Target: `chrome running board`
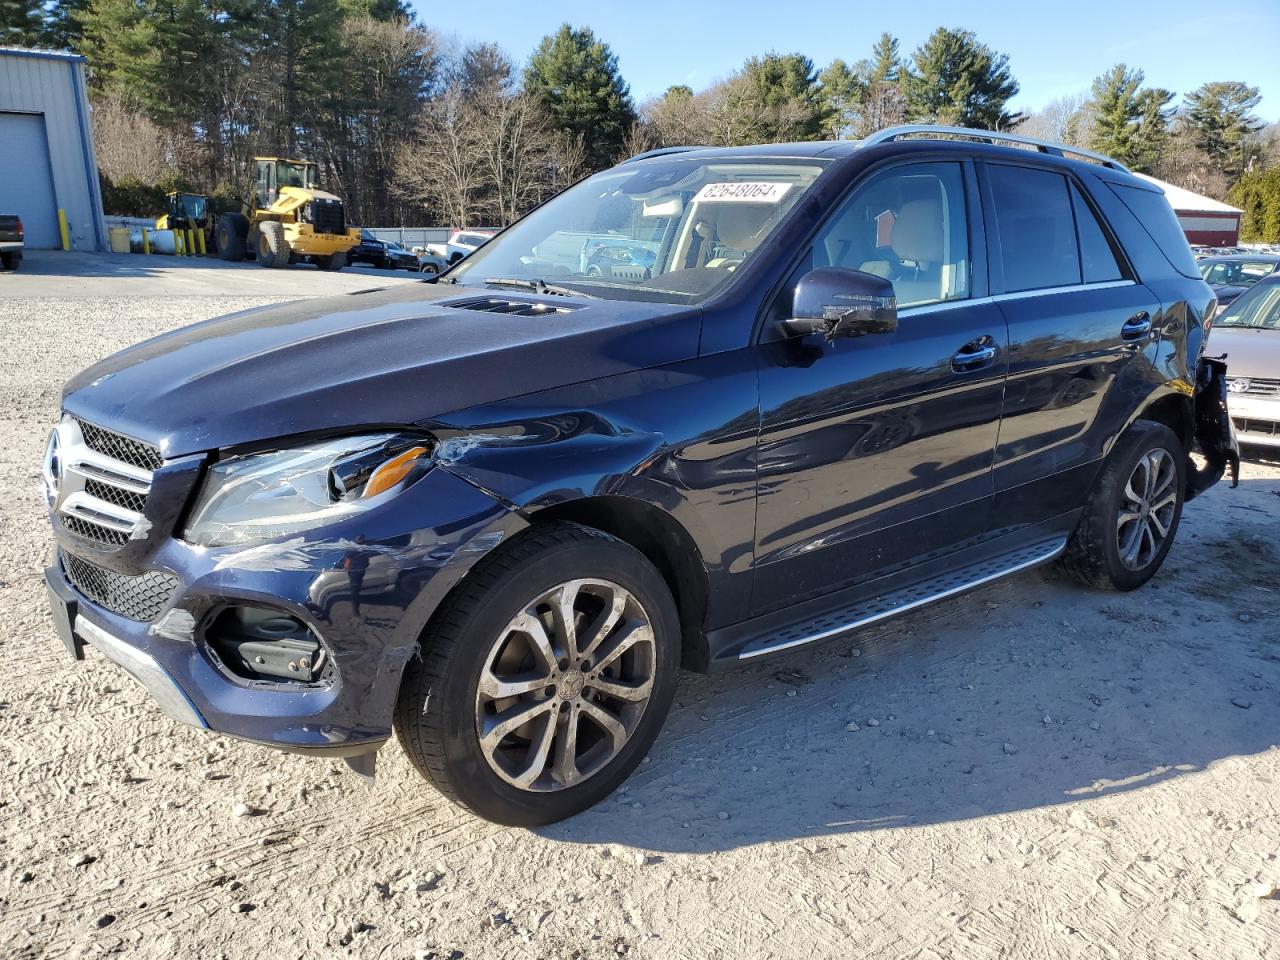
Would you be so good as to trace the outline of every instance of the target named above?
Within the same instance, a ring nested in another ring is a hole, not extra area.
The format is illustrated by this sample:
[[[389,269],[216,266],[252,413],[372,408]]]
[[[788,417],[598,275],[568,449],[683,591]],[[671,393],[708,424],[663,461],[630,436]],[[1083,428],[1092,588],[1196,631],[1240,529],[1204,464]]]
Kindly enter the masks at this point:
[[[1065,551],[1067,536],[1056,536],[1029,545],[1016,551],[995,556],[842,609],[832,611],[748,642],[737,655],[738,660],[747,660],[830,638],[901,614],[1051,561]]]

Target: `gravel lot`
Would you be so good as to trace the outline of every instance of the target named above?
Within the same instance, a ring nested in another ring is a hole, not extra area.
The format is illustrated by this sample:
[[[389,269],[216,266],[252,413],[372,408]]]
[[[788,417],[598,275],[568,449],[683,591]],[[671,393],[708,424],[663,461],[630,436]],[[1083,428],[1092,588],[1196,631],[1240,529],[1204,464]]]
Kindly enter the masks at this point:
[[[62,382],[82,366],[126,344],[180,324],[267,301],[263,298],[161,295],[97,300],[61,285],[53,299],[7,297],[2,276],[0,479],[10,491],[0,521],[0,945],[4,956],[261,957],[358,957],[933,958],[1280,958],[1280,732],[1280,465],[1250,460],[1237,491],[1220,486],[1190,506],[1168,564],[1148,589],[1126,596],[1083,591],[1050,570],[1030,573],[929,609],[864,637],[716,678],[685,675],[671,718],[650,759],[615,797],[573,821],[535,832],[493,827],[451,807],[415,776],[394,744],[382,752],[377,786],[369,788],[338,764],[296,757],[186,729],[164,718],[127,677],[94,652],[79,666],[68,659],[46,618],[40,569],[51,556],[37,469]]]

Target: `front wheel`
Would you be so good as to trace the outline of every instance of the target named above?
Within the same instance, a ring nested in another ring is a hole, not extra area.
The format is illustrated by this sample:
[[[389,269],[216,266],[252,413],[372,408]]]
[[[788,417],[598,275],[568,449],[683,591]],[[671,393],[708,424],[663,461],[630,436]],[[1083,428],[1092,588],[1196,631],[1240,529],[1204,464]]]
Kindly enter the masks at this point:
[[[1064,556],[1064,565],[1077,579],[1099,588],[1126,591],[1142,586],[1159,570],[1171,546],[1179,526],[1185,491],[1185,449],[1176,434],[1162,423],[1141,420],[1134,423],[1116,444],[1097,480]]]
[[[562,820],[594,805],[624,781],[655,740],[674,696],[679,658],[679,627],[674,602],[660,574],[644,556],[625,543],[583,526],[557,523],[527,533],[484,560],[438,614],[422,640],[421,654],[406,669],[396,713],[396,734],[414,766],[446,796],[489,821],[530,827]]]
[[[317,266],[322,270],[329,271],[340,271],[348,264],[347,252],[337,252],[325,257],[320,257],[316,259]]]
[[[290,263],[292,251],[288,242],[283,224],[278,221],[264,221],[259,225],[256,248],[257,260],[260,265],[275,268],[287,267]]]

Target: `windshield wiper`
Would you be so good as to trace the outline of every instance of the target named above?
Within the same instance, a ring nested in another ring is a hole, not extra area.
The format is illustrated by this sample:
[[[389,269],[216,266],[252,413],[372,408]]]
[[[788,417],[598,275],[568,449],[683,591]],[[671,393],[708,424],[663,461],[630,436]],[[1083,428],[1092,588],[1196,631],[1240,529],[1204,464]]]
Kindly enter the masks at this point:
[[[574,296],[590,299],[599,299],[599,297],[572,288],[546,283],[543,279],[504,278],[488,278],[483,281],[485,285],[508,286],[529,289],[541,295]]]

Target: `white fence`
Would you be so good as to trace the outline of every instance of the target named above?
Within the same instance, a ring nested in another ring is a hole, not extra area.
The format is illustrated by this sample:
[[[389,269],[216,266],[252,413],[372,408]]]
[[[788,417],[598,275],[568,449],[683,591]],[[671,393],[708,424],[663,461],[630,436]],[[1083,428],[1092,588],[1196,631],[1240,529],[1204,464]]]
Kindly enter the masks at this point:
[[[424,245],[428,243],[446,243],[454,229],[446,227],[369,227],[365,228],[378,239],[394,241],[407,248]],[[108,216],[104,218],[108,226],[123,226],[133,228],[154,228],[154,218],[115,216]],[[477,227],[473,229],[489,232],[496,231],[495,227]]]

